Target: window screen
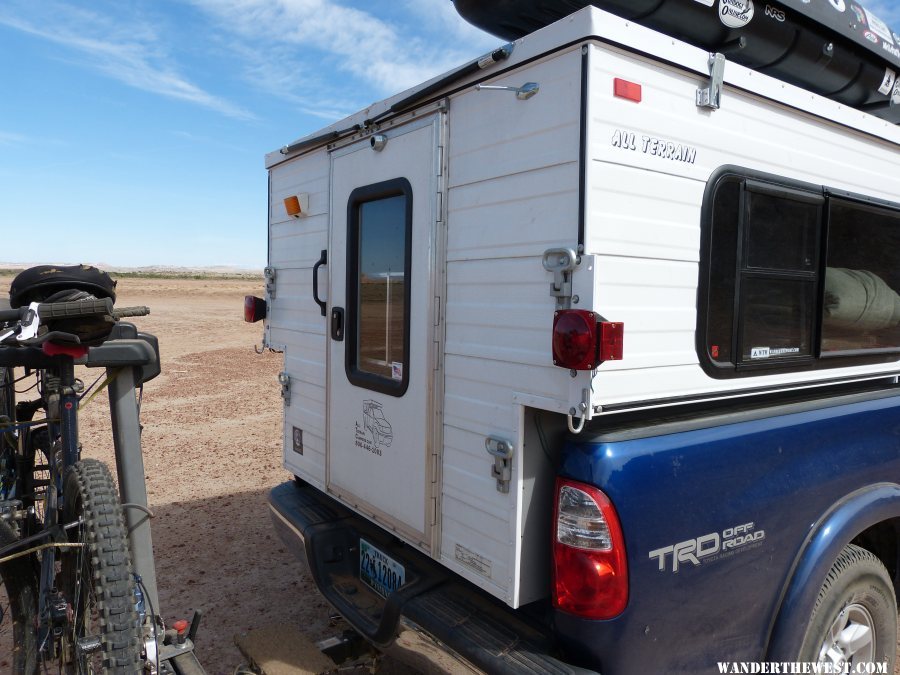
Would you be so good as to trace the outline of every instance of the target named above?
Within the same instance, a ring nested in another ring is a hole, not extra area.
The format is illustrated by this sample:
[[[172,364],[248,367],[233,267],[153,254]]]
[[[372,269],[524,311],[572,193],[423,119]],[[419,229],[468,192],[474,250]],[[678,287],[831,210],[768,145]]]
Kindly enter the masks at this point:
[[[347,363],[348,378],[355,384],[386,393],[399,396],[405,392],[408,380],[409,348],[410,254],[412,194],[408,180],[397,179],[354,190],[350,197],[348,216],[348,330]]]
[[[832,199],[829,206],[827,267],[825,272],[824,295],[822,310],[822,355],[863,350],[892,350],[900,347],[900,271],[897,264],[897,256],[900,251],[900,214],[895,211],[840,199]]]

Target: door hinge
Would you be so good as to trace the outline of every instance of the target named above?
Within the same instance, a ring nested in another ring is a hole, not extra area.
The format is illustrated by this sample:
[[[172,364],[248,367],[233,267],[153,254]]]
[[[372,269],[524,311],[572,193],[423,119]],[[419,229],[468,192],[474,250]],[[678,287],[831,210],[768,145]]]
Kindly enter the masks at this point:
[[[274,299],[276,295],[275,278],[276,280],[276,268],[268,266],[264,268],[264,273],[266,294],[268,299]]]
[[[283,371],[278,374],[278,381],[281,386],[281,396],[284,400],[284,405],[289,407],[291,399],[291,380],[289,374],[285,371]]]
[[[437,499],[433,497],[430,500],[430,526],[435,526],[437,519]]]

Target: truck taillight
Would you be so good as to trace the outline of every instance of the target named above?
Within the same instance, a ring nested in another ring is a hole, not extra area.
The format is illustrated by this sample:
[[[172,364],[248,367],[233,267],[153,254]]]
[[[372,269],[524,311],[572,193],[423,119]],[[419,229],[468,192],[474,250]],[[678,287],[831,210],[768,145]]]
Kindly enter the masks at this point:
[[[553,360],[554,365],[573,370],[592,370],[605,360],[622,360],[624,323],[602,321],[594,311],[570,310],[558,310],[554,314],[552,341]]]
[[[246,295],[244,301],[244,318],[245,322],[253,323],[261,320],[266,317],[267,309],[267,304],[265,300],[251,295]]]
[[[553,604],[557,609],[589,619],[611,619],[624,610],[628,600],[628,575],[624,539],[615,509],[607,497],[595,487],[574,481],[557,478],[556,490],[555,527],[553,546]]]

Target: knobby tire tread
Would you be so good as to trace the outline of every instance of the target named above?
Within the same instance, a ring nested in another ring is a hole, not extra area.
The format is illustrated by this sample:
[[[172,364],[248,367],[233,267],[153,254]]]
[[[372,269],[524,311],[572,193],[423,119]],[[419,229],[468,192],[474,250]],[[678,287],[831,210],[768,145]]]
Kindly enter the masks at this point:
[[[67,471],[64,487],[67,523],[81,515],[84,519],[84,542],[91,558],[89,567],[96,596],[101,632],[101,645],[104,673],[123,675],[142,672],[143,666],[141,656],[141,633],[138,615],[135,609],[135,586],[128,544],[127,532],[118,495],[108,468],[102,462],[92,459],[83,459]],[[68,573],[79,574],[79,566],[73,566]],[[74,586],[74,578],[65,582],[71,590]],[[69,512],[80,507],[80,513]]]
[[[34,628],[37,611],[37,584],[30,558],[24,557],[11,560],[0,565],[0,586],[4,587],[9,606],[0,607],[0,612],[4,613],[0,620],[0,631],[11,631],[13,642],[13,654],[0,654],[0,663],[8,659],[9,670],[2,669],[14,675],[33,675],[38,672],[37,647],[37,636]],[[17,538],[11,527],[0,519],[0,547],[14,542]]]

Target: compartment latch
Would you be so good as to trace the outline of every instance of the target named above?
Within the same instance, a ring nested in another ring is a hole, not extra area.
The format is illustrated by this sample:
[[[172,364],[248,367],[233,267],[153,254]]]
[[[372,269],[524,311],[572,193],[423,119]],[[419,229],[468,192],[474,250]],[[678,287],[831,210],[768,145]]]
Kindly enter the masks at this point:
[[[284,400],[284,405],[289,407],[291,399],[291,382],[289,374],[285,371],[283,371],[278,374],[278,381],[281,386],[281,396]]]
[[[264,267],[264,272],[266,295],[268,299],[274,299],[276,296],[276,288],[275,284],[276,274],[276,269],[270,266]]]
[[[578,257],[573,249],[563,248],[547,249],[543,254],[542,263],[545,270],[553,273],[553,280],[551,284],[550,295],[556,298],[556,309],[570,309],[572,297],[572,274],[579,262]]]
[[[508,441],[494,437],[487,437],[485,440],[485,449],[494,459],[494,464],[491,469],[491,474],[497,481],[496,487],[497,491],[505,494],[509,492],[509,485],[512,475],[511,462],[513,454],[513,445]]]

